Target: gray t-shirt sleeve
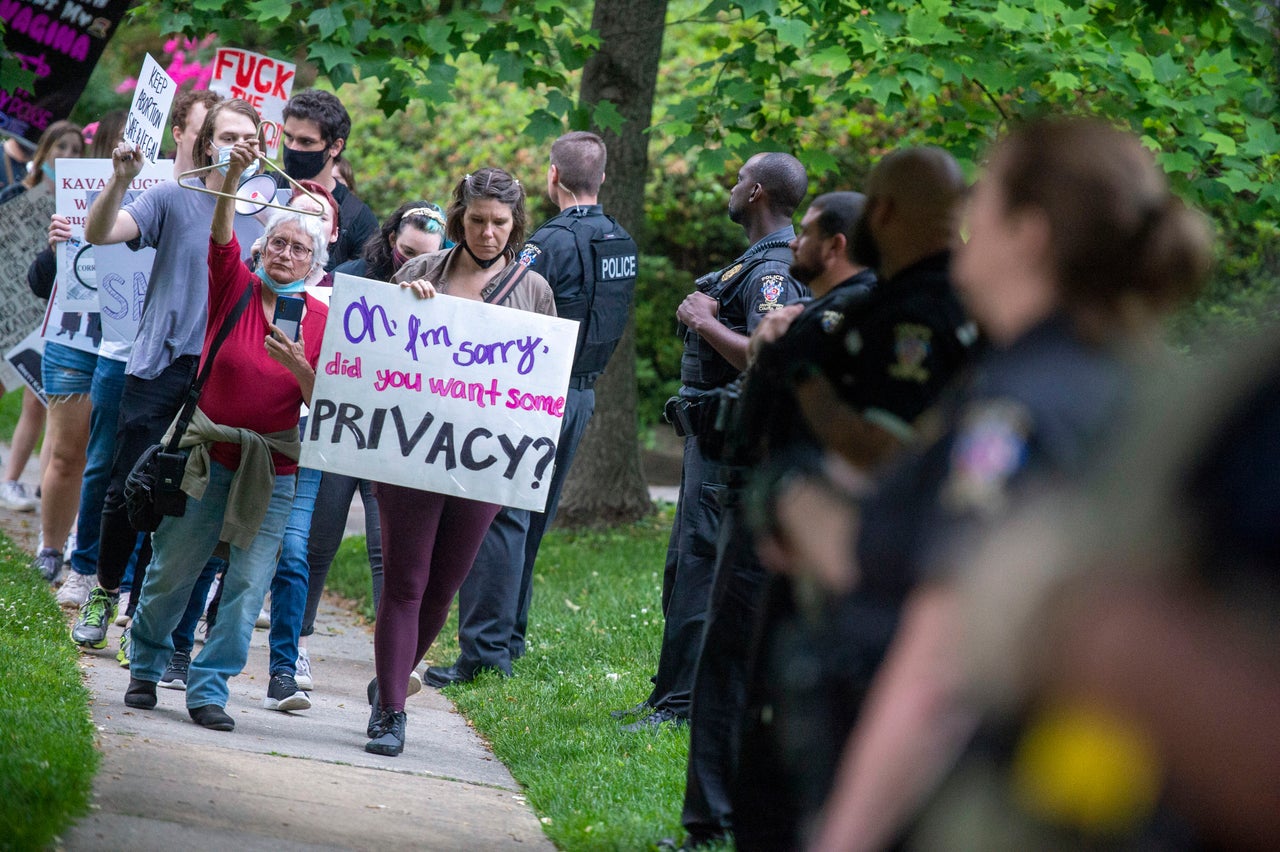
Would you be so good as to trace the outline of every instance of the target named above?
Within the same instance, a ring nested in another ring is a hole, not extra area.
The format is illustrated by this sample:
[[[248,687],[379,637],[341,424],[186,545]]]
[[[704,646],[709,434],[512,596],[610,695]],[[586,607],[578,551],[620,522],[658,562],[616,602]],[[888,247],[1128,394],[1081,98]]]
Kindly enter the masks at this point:
[[[140,233],[139,237],[128,242],[129,247],[135,250],[146,247],[156,248],[164,219],[164,211],[168,202],[168,193],[172,191],[183,191],[176,183],[166,182],[157,185],[143,192],[133,200],[122,207],[123,211],[129,213],[138,227]]]

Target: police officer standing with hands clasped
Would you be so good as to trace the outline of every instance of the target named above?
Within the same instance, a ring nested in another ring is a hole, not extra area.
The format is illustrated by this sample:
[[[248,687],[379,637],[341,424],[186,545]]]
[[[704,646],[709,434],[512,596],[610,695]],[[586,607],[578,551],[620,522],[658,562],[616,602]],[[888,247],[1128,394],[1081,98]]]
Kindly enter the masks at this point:
[[[570,466],[595,405],[594,384],[605,368],[625,328],[636,282],[638,255],[636,243],[613,218],[605,214],[597,199],[605,175],[606,147],[598,135],[579,131],[564,135],[553,143],[547,175],[547,194],[561,212],[538,229],[522,249],[520,258],[545,277],[554,291],[558,317],[579,321],[579,332],[553,474],[544,511],[537,513],[504,507],[489,528],[473,566],[459,593],[459,659],[450,667],[429,667],[424,680],[434,688],[471,680],[480,668],[491,668],[510,675],[512,662],[524,653],[534,563],[544,533],[553,520]]]
[[[619,719],[648,712],[645,716],[623,728],[630,731],[653,730],[666,723],[682,724],[688,719],[693,683],[712,583],[720,512],[718,496],[727,486],[727,471],[721,460],[715,427],[720,389],[730,384],[747,365],[748,334],[770,313],[809,294],[789,273],[793,255],[788,247],[795,236],[791,218],[807,191],[807,175],[801,162],[786,153],[761,153],[750,158],[740,169],[727,206],[731,221],[743,225],[752,246],[729,266],[698,279],[697,288],[678,307],[677,318],[684,328],[680,395],[667,402],[666,417],[685,440],[680,491],[665,566],[662,599],[665,626],[658,668],[651,696],[639,706],[613,714]]]

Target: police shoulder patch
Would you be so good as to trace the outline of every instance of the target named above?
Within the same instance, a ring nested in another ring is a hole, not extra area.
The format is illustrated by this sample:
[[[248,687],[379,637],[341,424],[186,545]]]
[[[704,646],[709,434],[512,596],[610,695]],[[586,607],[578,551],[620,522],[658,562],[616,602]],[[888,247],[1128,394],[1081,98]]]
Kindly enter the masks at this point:
[[[778,302],[786,287],[786,277],[776,273],[763,276],[760,280],[760,292],[764,301],[756,307],[757,312],[770,312],[783,306]]]
[[[1010,399],[987,400],[970,408],[961,418],[951,452],[950,471],[941,493],[942,504],[954,511],[998,512],[1005,506],[1007,481],[1026,464],[1028,437],[1032,426],[1030,412],[1019,402]]]
[[[932,329],[923,325],[912,323],[902,323],[894,326],[894,350],[895,362],[889,366],[888,372],[891,377],[899,380],[916,382],[922,384],[928,380],[931,373],[923,366],[931,350]]]
[[[839,328],[843,315],[840,311],[832,310],[824,310],[820,316],[819,321],[822,331],[827,334],[832,334]]]
[[[517,262],[527,265],[532,264],[542,252],[542,248],[534,243],[526,242],[521,250]]]

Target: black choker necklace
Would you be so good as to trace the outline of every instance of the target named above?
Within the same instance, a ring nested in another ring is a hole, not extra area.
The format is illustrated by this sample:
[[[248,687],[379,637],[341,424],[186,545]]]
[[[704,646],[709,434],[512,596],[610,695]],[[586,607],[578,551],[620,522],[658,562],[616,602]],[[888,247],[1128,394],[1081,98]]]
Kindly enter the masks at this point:
[[[482,269],[488,269],[498,261],[502,256],[502,252],[492,258],[487,260],[481,260],[469,247],[464,241],[461,245],[475,263]]]

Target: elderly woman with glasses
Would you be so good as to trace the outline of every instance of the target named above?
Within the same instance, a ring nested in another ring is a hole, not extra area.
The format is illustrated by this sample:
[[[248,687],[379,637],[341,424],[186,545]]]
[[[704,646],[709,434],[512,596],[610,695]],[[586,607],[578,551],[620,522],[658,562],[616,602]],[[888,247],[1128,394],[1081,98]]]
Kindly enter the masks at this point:
[[[326,305],[305,294],[304,279],[327,260],[326,235],[319,217],[299,211],[277,211],[267,224],[260,261],[251,270],[243,261],[234,230],[234,198],[220,195],[214,211],[209,252],[209,309],[202,363],[209,363],[211,343],[248,290],[248,299],[213,358],[198,407],[180,445],[190,450],[181,487],[188,496],[184,516],[166,518],[153,535],[153,563],[144,583],[134,623],[131,679],[124,703],[147,710],[156,705],[156,684],[172,652],[170,635],[181,616],[200,571],[220,539],[230,543],[231,554],[217,620],[200,654],[190,664],[185,701],[193,721],[207,728],[230,731],[235,721],[225,711],[229,679],[244,668],[256,617],[273,574],[284,527],[294,497],[300,409],[312,393],[327,312]],[[233,187],[258,154],[257,142],[237,142],[226,157],[225,183]],[[295,339],[274,323],[278,299],[301,298],[304,304]]]

